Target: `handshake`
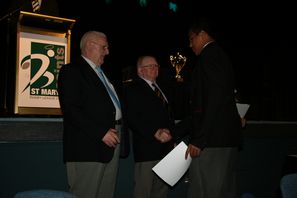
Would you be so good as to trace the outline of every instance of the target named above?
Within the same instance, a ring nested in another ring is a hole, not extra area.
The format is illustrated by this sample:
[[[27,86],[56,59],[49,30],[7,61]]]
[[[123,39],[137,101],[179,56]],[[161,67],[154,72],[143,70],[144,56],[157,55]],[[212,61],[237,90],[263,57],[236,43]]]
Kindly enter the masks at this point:
[[[162,143],[165,143],[171,140],[172,138],[170,131],[167,129],[158,129],[154,136],[156,139]]]

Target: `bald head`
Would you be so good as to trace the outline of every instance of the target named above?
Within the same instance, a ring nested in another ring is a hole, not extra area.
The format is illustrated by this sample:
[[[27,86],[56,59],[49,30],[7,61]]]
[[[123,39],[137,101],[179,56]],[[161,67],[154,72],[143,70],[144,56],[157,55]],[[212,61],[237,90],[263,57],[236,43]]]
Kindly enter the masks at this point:
[[[87,42],[87,41],[91,40],[95,40],[97,38],[107,38],[105,34],[101,32],[93,31],[89,31],[85,33],[82,37],[80,43],[80,49],[82,50],[85,46]]]
[[[82,37],[80,43],[81,54],[85,57],[89,59],[97,65],[102,65],[104,61],[104,57],[109,54],[109,47],[107,37],[104,33],[95,31],[88,31],[90,32],[86,32]]]

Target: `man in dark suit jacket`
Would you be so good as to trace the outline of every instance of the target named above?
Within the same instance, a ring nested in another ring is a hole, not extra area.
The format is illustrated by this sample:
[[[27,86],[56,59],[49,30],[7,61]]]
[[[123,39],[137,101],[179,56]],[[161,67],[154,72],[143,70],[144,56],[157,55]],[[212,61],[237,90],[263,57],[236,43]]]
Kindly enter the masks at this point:
[[[230,60],[222,49],[215,41],[213,24],[207,19],[202,19],[192,25],[189,32],[189,36],[190,46],[197,57],[197,61],[192,73],[191,92],[190,100],[191,106],[191,116],[179,123],[178,127],[185,129],[189,131],[189,144],[186,152],[186,156],[190,155],[193,159],[190,166],[189,173],[189,181],[188,198],[235,198],[236,189],[235,182],[236,165],[238,154],[238,148],[241,142],[241,137],[240,133],[241,127],[240,118],[235,104],[234,87],[234,76]]]
[[[151,56],[143,56],[138,59],[137,66],[137,71],[138,77],[128,84],[125,90],[125,100],[128,125],[132,132],[133,140],[133,150],[135,163],[134,178],[134,198],[163,198],[167,197],[168,189],[167,184],[158,177],[152,170],[152,169],[168,152],[172,150],[174,145],[171,139],[171,136],[168,130],[173,127],[174,123],[173,119],[168,108],[168,99],[161,88],[157,85],[156,80],[159,70],[159,66],[155,58]],[[158,97],[155,92],[158,88],[161,92],[162,96]]]
[[[72,193],[79,197],[88,198],[113,198],[114,194],[118,167],[122,114],[120,105],[112,98],[108,91],[113,91],[118,99],[115,89],[105,76],[106,83],[99,78],[98,70],[104,62],[104,57],[109,54],[108,42],[105,34],[100,32],[91,31],[84,34],[80,43],[81,55],[76,62],[63,66],[60,71],[58,81],[59,98],[64,120],[64,132],[63,137],[64,161],[66,162],[69,186]],[[105,83],[110,87],[108,89]]]

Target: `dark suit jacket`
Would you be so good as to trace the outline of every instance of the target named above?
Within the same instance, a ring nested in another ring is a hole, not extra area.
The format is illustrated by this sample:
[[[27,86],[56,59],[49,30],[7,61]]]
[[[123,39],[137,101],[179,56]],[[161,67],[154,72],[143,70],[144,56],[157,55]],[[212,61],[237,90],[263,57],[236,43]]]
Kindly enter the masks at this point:
[[[206,46],[198,58],[197,62],[192,74],[191,93],[190,100],[191,116],[184,120],[177,128],[186,128],[190,134],[190,143],[199,147],[199,148],[210,147],[230,147],[239,146],[241,139],[240,129],[241,131],[240,118],[236,106],[234,92],[234,76],[231,64],[227,56],[221,48],[214,42]]]
[[[102,140],[103,137],[110,128],[115,128],[115,108],[102,82],[99,78],[96,73],[81,56],[77,61],[77,62],[62,66],[59,74],[58,85],[59,98],[64,120],[64,132],[63,137],[64,159],[65,162],[84,161],[108,162],[113,158],[114,149],[104,144]]]
[[[159,160],[163,158],[167,153],[173,149],[173,142],[171,141],[163,144],[156,140],[154,136],[155,132],[160,128],[172,128],[174,123],[169,114],[168,110],[164,107],[160,98],[158,98],[152,89],[144,80],[140,78],[136,78],[133,82],[127,85],[125,89],[125,100],[127,116],[128,125],[132,132],[133,136],[133,146],[134,158],[136,162],[150,161]],[[160,87],[165,94],[167,93]]]

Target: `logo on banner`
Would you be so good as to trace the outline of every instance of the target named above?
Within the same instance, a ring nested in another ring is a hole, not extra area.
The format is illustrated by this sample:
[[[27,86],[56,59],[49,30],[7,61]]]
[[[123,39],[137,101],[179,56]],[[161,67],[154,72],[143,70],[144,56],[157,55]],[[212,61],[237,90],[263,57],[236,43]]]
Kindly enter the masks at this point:
[[[57,80],[59,71],[61,67],[65,62],[65,46],[50,44],[43,43],[31,42],[31,54],[24,57],[21,61],[20,67],[23,71],[30,70],[26,72],[29,76],[29,81],[25,88],[21,91],[23,92],[29,89],[30,95],[41,96],[58,96],[57,87]]]

